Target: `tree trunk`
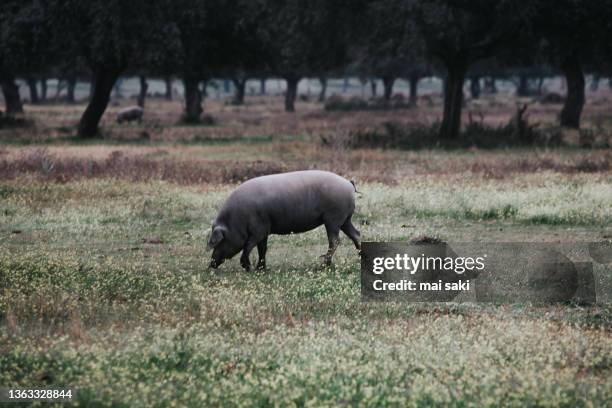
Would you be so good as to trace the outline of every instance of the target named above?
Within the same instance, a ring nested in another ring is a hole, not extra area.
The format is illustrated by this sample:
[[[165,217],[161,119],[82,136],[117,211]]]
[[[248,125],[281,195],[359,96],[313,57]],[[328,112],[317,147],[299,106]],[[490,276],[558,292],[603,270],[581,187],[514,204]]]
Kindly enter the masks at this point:
[[[172,85],[172,78],[170,77],[166,77],[165,79],[164,77],[165,87],[165,99],[169,101],[172,100],[173,96]]]
[[[545,77],[539,77],[538,81],[537,94],[539,96],[543,95],[542,94],[542,91]]]
[[[295,102],[297,95],[297,91],[299,80],[298,78],[291,77],[289,78],[285,78],[287,83],[287,89],[285,95],[285,112],[295,112]]]
[[[484,79],[484,89],[486,93],[492,94],[496,94],[497,92],[496,81],[495,77],[489,77]]]
[[[81,118],[78,127],[78,137],[85,138],[92,138],[97,136],[99,123],[106,109],[115,83],[119,77],[121,70],[111,70],[99,69],[93,73],[91,96],[88,105]]]
[[[418,87],[419,77],[416,75],[411,75],[409,79],[409,85],[410,91],[409,98],[409,102],[412,106],[416,106],[417,105],[418,97]]]
[[[472,77],[470,80],[470,92],[472,99],[479,99],[481,91],[480,82],[480,78],[478,77]]]
[[[137,101],[137,105],[144,109],[145,106],[145,102],[148,89],[148,83],[145,76],[144,75],[140,75],[139,77],[140,87],[138,96]]]
[[[377,96],[377,83],[375,78],[371,78],[370,80],[371,94],[372,98],[376,98]],[[362,93],[363,95],[363,90]]]
[[[343,78],[342,93],[346,93],[348,91],[349,85],[349,78],[347,77],[345,77]],[[612,83],[612,79],[610,81],[611,85]],[[612,85],[611,86],[612,88]]]
[[[580,60],[574,55],[566,58],[560,67],[567,81],[567,94],[564,105],[561,112],[560,119],[560,123],[562,127],[574,128],[578,129],[580,125],[580,119],[585,100],[585,79]]]
[[[20,96],[19,89],[15,82],[13,77],[6,77],[1,80],[0,85],[4,96],[6,108],[6,114],[11,115],[23,113],[23,108]]]
[[[389,101],[391,99],[393,87],[395,79],[396,78],[392,77],[384,76],[382,79],[383,83],[384,91],[383,97],[385,101]]]
[[[232,77],[232,81],[234,85],[234,95],[232,100],[232,104],[237,105],[243,105],[244,103],[245,92],[246,82],[246,78]]]
[[[266,78],[261,78],[260,81],[260,95],[266,95]]]
[[[190,123],[196,123],[200,121],[200,116],[202,112],[202,96],[199,87],[199,82],[201,82],[196,79],[190,78],[184,78],[185,96],[185,108],[184,121]]]
[[[444,97],[444,106],[443,117],[440,129],[440,138],[450,140],[458,139],[460,133],[463,98],[463,87],[468,64],[459,63],[447,67],[448,74],[445,82]]]
[[[321,86],[320,93],[319,91],[318,101],[322,103],[323,102],[324,102],[326,98],[327,82],[327,78],[323,76],[322,75],[319,79]]]
[[[529,96],[529,78],[525,75],[520,75],[519,78],[519,84],[517,90],[517,96],[523,96],[521,97]]]
[[[74,75],[72,75],[67,78],[67,91],[66,98],[67,102],[72,103],[76,102],[75,101],[75,93],[77,81],[77,77]]]
[[[119,99],[123,98],[122,91],[122,86],[124,79],[122,78],[117,78],[117,79],[113,87],[114,95],[114,97]],[[91,86],[90,97],[93,96],[93,92],[94,92],[93,88],[95,87],[94,83],[95,79],[93,79],[92,82]]]
[[[47,79],[48,78],[44,77],[42,78],[41,79],[41,94],[40,99],[43,103],[44,102],[47,100]]]
[[[590,86],[591,91],[595,92],[596,91],[598,90],[599,86],[600,79],[600,75],[598,74],[593,74],[592,80]]]
[[[164,97],[167,101],[171,101],[172,99],[172,77],[169,77],[169,76],[164,78],[164,88],[166,89],[164,93]]]
[[[65,87],[64,82],[60,77],[59,79],[58,77],[57,82],[56,90],[54,98],[56,101],[59,100],[59,97],[64,88]]]
[[[28,77],[27,80],[26,79],[30,94],[30,103],[35,104],[39,103],[39,98],[37,86],[37,80],[33,77]]]

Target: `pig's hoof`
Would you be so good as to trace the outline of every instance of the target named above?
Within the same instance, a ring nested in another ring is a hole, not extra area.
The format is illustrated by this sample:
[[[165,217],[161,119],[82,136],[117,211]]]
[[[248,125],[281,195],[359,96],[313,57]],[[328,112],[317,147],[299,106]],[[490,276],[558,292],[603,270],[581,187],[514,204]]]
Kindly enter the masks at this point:
[[[332,264],[332,258],[327,255],[323,255],[319,257],[323,260],[322,261],[323,266],[331,266]]]
[[[327,264],[329,263],[320,263],[316,269],[320,271],[324,271],[333,270],[335,269],[335,265],[333,263]]]

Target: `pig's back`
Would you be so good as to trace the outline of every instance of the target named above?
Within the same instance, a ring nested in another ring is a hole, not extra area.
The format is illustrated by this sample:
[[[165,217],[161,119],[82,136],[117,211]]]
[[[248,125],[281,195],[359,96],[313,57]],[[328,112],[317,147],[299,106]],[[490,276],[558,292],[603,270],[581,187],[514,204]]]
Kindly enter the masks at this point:
[[[324,223],[325,219],[332,217],[345,218],[354,211],[354,187],[349,181],[331,172],[312,170],[285,173],[263,176],[249,180],[241,185],[233,192],[228,201],[233,206],[238,205],[241,213],[250,218],[254,214],[259,218],[269,222],[271,233],[281,234],[296,233],[310,230]]]

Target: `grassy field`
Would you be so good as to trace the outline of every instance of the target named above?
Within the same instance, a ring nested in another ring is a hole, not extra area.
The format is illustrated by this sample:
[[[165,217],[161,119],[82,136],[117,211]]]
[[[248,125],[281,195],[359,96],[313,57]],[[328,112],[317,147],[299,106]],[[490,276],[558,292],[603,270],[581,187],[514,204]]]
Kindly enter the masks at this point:
[[[111,139],[84,143],[65,138],[73,128],[63,129],[78,107],[63,108],[61,116],[50,114],[57,106],[32,108],[36,129],[2,132],[0,162],[0,386],[70,386],[77,390],[75,403],[85,406],[382,406],[606,406],[612,399],[612,276],[599,276],[598,305],[556,305],[420,304],[363,302],[360,295],[359,254],[345,237],[330,269],[320,266],[318,256],[326,252],[325,232],[321,229],[299,235],[271,238],[266,272],[244,273],[235,258],[216,271],[207,270],[210,253],[204,249],[210,224],[227,195],[240,180],[269,172],[305,168],[329,169],[356,180],[358,189],[355,223],[365,241],[390,241],[432,236],[451,241],[599,241],[612,239],[612,156],[609,150],[553,149],[395,151],[322,145],[318,140],[322,131],[333,133],[350,121],[350,114],[324,114],[311,107],[297,119],[272,114],[263,106],[232,108],[212,104],[219,124],[209,127],[176,126],[162,121],[120,127],[108,124]],[[367,113],[381,123],[391,114]],[[253,126],[253,110],[266,119]]]

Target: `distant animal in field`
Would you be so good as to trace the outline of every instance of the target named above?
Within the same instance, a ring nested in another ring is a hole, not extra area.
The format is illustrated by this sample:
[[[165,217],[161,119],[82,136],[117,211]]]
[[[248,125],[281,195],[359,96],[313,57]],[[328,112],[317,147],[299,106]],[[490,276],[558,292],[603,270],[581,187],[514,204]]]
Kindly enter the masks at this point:
[[[116,117],[117,123],[121,124],[124,122],[128,122],[136,121],[141,122],[144,112],[143,108],[136,106],[132,106],[124,109],[119,112]]]
[[[339,243],[339,234],[342,230],[353,242],[356,248],[360,249],[360,234],[350,221],[355,208],[355,195],[356,189],[354,183],[336,174],[324,171],[310,170],[267,175],[251,179],[243,183],[230,195],[213,223],[211,235],[207,246],[213,249],[210,267],[215,268],[242,250],[240,263],[247,272],[251,269],[249,254],[257,246],[259,259],[257,265],[257,269],[264,269],[268,236],[273,233],[282,235],[305,232],[324,225],[326,229],[328,240],[328,250],[322,257],[326,265],[330,265],[335,251]]]

